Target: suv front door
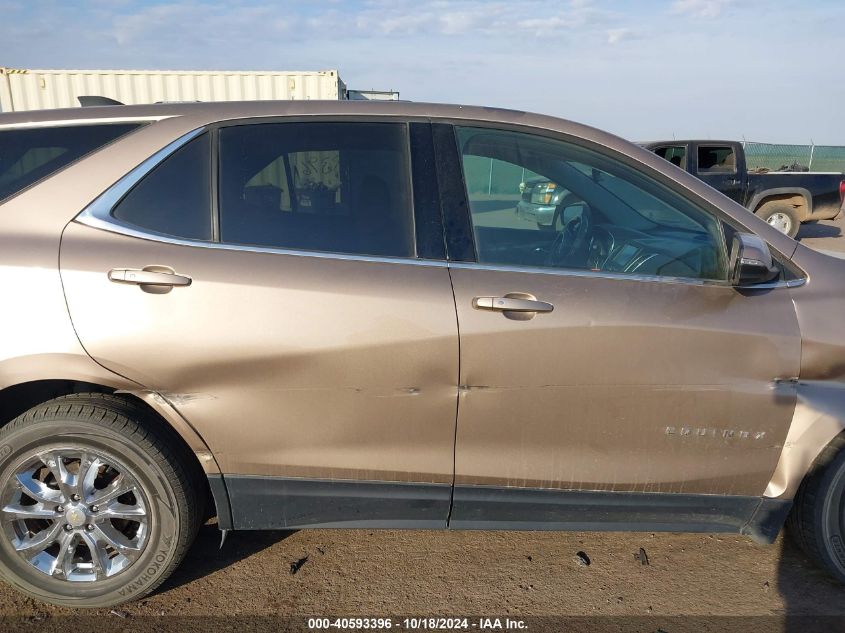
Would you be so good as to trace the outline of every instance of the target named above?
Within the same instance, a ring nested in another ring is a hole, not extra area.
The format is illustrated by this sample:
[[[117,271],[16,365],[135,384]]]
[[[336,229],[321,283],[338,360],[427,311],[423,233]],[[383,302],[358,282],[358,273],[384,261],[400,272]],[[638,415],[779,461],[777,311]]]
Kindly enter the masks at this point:
[[[453,179],[453,190],[467,190],[468,204],[449,207],[450,246],[469,261],[450,263],[461,337],[460,388],[456,450],[456,483],[450,527],[530,527],[600,529],[645,523],[653,529],[695,529],[716,517],[717,528],[735,530],[749,518],[775,468],[794,408],[794,397],[777,380],[797,376],[801,341],[792,303],[786,287],[739,291],[727,283],[722,225],[712,213],[674,192],[668,180],[646,175],[620,158],[540,134],[464,126],[453,135],[439,131],[442,178]],[[564,226],[554,231],[541,231],[512,212],[523,172],[538,174],[568,192]],[[499,174],[499,182],[489,183],[489,173]]]
[[[158,167],[131,174],[65,229],[61,249],[61,272],[74,325],[84,346],[99,363],[167,399],[201,434],[217,458],[230,494],[235,528],[346,524],[445,527],[452,481],[458,344],[454,305],[435,198],[430,196],[430,139],[427,124],[410,124],[414,149],[409,151],[408,123],[321,121],[306,122],[244,122],[210,130],[165,150]]]

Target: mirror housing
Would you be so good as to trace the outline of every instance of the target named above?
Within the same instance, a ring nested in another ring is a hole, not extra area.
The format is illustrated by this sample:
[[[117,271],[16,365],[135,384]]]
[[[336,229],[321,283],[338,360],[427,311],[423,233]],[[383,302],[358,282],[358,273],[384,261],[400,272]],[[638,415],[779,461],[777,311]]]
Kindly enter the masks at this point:
[[[774,263],[771,253],[767,244],[763,239],[756,235],[748,233],[736,233],[733,238],[729,261],[730,281],[732,285],[743,287],[769,282],[777,278],[781,272],[779,267]]]

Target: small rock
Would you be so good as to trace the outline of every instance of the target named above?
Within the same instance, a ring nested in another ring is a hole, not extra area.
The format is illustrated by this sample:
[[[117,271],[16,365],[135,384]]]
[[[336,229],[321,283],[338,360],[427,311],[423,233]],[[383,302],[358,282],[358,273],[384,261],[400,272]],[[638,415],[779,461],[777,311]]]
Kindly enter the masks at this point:
[[[634,554],[634,558],[639,561],[642,565],[646,566],[649,565],[649,561],[648,556],[645,549],[641,547],[639,548],[639,552]]]
[[[764,591],[768,591],[770,587],[770,585],[769,581],[765,581],[762,586],[764,590]]]
[[[533,557],[531,555],[527,555],[526,558],[529,562],[531,562],[533,561]]]
[[[108,614],[116,616],[122,619],[126,619],[128,614],[124,611],[116,610],[112,609]]]
[[[591,562],[590,558],[586,553],[582,551],[578,551],[575,557],[577,564],[581,566],[590,566]]]

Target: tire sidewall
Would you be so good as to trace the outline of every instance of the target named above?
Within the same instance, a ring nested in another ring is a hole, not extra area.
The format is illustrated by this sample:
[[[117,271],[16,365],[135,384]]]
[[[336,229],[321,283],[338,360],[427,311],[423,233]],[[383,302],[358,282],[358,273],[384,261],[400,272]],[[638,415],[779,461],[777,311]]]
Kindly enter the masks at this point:
[[[56,419],[32,424],[0,437],[0,482],[6,482],[12,474],[11,469],[25,457],[50,446],[73,444],[86,446],[113,456],[127,468],[145,490],[150,518],[148,525],[149,532],[144,552],[131,566],[109,579],[93,582],[70,582],[49,577],[36,569],[18,555],[4,534],[0,534],[0,573],[19,589],[44,601],[70,606],[91,607],[112,605],[131,599],[159,581],[168,571],[177,552],[180,521],[174,495],[166,474],[151,458],[119,433],[95,424],[63,419]]]
[[[821,489],[824,495],[823,502],[819,504],[817,522],[821,530],[821,554],[828,566],[842,582],[845,582],[845,450],[839,454],[825,474],[822,483]]]

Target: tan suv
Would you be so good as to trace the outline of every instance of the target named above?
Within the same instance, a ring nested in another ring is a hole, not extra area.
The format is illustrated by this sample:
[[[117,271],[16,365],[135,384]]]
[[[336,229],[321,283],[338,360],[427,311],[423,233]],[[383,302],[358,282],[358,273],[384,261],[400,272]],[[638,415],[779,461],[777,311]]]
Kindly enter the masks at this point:
[[[808,553],[845,581],[845,335],[842,324],[845,263],[805,248],[658,156],[609,134],[555,118],[484,108],[402,103],[266,102],[93,108],[0,115],[0,386],[0,571],[11,584],[43,600],[73,606],[108,606],[144,595],[162,582],[180,561],[202,522],[215,515],[221,530],[321,527],[696,531],[732,532],[771,542],[790,514],[793,531]],[[524,181],[542,177],[568,191],[566,220],[547,231],[513,213]]]

